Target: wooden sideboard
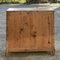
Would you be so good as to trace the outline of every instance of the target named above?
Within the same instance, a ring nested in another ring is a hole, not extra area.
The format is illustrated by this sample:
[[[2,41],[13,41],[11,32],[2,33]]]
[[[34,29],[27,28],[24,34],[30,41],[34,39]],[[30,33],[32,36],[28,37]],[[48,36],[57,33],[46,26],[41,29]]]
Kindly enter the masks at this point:
[[[6,14],[6,43],[7,41],[6,46],[7,44],[6,51],[9,52],[35,52],[42,51],[46,51],[52,54],[53,56],[55,52],[54,43],[54,11],[7,11]]]

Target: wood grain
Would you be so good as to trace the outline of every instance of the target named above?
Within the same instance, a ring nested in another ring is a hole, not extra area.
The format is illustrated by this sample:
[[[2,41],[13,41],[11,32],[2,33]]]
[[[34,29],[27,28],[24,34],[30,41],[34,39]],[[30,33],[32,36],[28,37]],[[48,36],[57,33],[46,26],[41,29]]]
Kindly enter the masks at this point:
[[[6,36],[7,40],[7,51],[10,52],[15,52],[30,51],[52,51],[54,48],[54,15],[53,11],[48,11],[50,12],[46,11],[30,11],[26,12],[20,11],[22,12],[18,11],[13,12],[15,11],[10,11],[12,12],[7,12],[7,18],[6,22],[7,20],[7,25],[6,29],[8,30],[6,30],[7,36],[6,34],[7,38]]]

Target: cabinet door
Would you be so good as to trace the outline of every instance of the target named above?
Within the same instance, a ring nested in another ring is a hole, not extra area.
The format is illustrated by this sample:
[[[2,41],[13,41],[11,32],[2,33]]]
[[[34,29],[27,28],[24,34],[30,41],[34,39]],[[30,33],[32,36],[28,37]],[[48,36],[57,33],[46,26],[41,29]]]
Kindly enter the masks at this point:
[[[31,18],[30,15],[32,15],[28,12],[8,12],[7,15],[7,45],[8,51],[14,51],[12,52],[19,51],[27,51],[28,50],[29,51],[31,49],[32,45],[33,44],[31,39],[30,32],[31,26],[30,28],[31,24],[30,25],[31,21],[30,23]]]
[[[48,16],[49,16],[46,11],[46,13],[44,12],[31,12],[33,13],[32,17],[34,18],[32,18],[33,24],[32,22],[33,27],[31,29],[31,35],[32,33],[31,39],[33,40],[34,44],[34,49],[37,50],[44,50],[45,51],[48,47],[49,49],[49,41],[48,43],[49,39],[49,27],[50,29],[49,24]]]

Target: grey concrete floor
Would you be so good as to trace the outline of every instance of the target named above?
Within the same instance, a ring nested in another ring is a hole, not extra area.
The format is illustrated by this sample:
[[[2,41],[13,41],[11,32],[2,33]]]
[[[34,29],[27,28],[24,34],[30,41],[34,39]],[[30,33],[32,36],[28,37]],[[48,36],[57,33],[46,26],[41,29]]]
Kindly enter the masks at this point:
[[[54,23],[56,24],[54,24],[55,28],[55,47],[56,51],[55,52],[55,56],[52,56],[46,53],[20,53],[16,54],[18,53],[8,56],[5,56],[6,42],[6,10],[11,7],[18,7],[18,8],[22,6],[20,5],[11,5],[13,4],[9,5],[5,4],[7,5],[0,5],[0,60],[60,60],[60,7],[55,10],[55,15],[54,13],[55,17]],[[56,8],[56,5],[55,6]],[[25,6],[24,5],[24,7],[25,7]]]

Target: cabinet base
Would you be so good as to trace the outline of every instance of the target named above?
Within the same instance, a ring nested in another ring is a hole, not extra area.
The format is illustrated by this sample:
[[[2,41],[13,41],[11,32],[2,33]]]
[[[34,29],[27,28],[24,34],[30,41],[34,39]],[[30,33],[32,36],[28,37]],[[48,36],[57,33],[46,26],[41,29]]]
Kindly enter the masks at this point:
[[[11,56],[13,53],[13,55],[16,54],[22,54],[20,53],[26,54],[24,53],[28,54],[27,53],[33,54],[32,53],[36,54],[35,53],[41,54],[39,53],[43,53],[46,54],[44,53],[48,54],[47,53],[52,56],[56,55],[55,54],[55,49],[54,49],[50,51],[35,51],[23,52],[5,52],[5,56]]]

